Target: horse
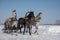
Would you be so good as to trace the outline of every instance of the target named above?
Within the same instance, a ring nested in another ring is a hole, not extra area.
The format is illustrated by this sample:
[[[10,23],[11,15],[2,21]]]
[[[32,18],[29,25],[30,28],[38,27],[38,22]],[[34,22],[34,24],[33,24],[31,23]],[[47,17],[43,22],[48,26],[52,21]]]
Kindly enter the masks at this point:
[[[25,34],[25,30],[27,25],[27,21],[29,21],[25,18],[20,18],[19,17],[18,22],[17,26],[18,24],[17,28],[20,29],[20,33],[22,33],[21,29],[24,28],[23,34]]]
[[[36,29],[34,33],[37,33],[38,35],[38,29],[39,23],[41,19],[42,15],[42,12],[41,12],[35,17],[35,21],[34,19],[31,25],[33,25],[35,28]]]
[[[7,21],[4,22],[4,29],[9,31],[6,31],[9,33],[13,31],[13,30],[17,30],[17,20],[14,21],[13,18],[9,18],[5,20]]]
[[[38,34],[38,29],[39,23],[41,19],[42,15],[42,12],[41,12],[35,17],[36,16],[31,17],[30,15],[27,16],[29,23],[28,21],[29,24],[28,25],[30,33],[31,35],[31,31],[33,25],[34,26],[36,30],[34,31],[36,32],[33,32]],[[30,16],[31,18],[32,19],[29,18]],[[27,14],[26,13],[26,15],[27,15]]]
[[[12,17],[7,19],[4,23],[5,27],[5,30],[12,30],[18,25],[14,25],[16,24],[15,20],[16,22],[17,18],[16,10],[13,10],[12,13]]]
[[[28,20],[28,24],[27,22],[28,26],[27,26],[29,29],[30,36],[31,34],[32,25],[31,25],[35,19],[34,12],[32,11],[29,12],[28,11],[25,15],[25,16]],[[30,13],[29,14],[29,15],[26,14]]]
[[[29,33],[31,36],[31,28],[30,23],[31,25],[31,19],[34,18],[34,14],[31,10],[31,12],[27,12],[24,18],[19,18],[18,21],[18,26],[17,26],[19,30],[20,28],[20,34],[21,32],[21,28],[25,27],[24,28],[23,34],[25,34],[25,31],[27,27],[29,29]],[[29,13],[28,17],[27,14],[27,13]]]
[[[6,31],[9,33],[12,27],[12,20],[13,19],[9,18],[5,20],[7,21],[4,22],[4,29],[9,31]]]

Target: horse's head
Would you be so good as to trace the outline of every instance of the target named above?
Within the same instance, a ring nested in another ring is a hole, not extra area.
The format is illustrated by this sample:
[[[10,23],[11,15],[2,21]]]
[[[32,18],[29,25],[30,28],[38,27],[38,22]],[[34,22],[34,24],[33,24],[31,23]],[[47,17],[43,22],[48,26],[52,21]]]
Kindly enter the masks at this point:
[[[12,18],[15,18],[13,19],[17,18],[16,10],[13,10],[12,13]]]
[[[34,17],[34,12],[33,11],[29,11],[25,14],[26,15],[24,16],[29,18]]]
[[[36,17],[36,21],[39,21],[40,20],[42,16],[42,12],[40,12]]]

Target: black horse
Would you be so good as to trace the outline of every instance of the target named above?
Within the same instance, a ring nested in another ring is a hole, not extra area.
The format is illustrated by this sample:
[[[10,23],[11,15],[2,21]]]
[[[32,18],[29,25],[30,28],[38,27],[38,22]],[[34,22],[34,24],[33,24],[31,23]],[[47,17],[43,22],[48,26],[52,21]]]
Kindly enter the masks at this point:
[[[30,11],[32,12],[28,12],[29,14],[28,16],[26,12],[25,18],[19,18],[18,21],[18,26],[17,26],[19,30],[20,28],[20,34],[21,32],[21,28],[25,27],[24,28],[23,34],[25,34],[25,31],[27,27],[29,29],[29,33],[31,36],[31,31],[32,25],[31,24],[33,19],[34,21],[35,15],[34,17],[34,12]]]
[[[28,24],[27,25],[28,21],[26,18],[19,18],[18,21],[17,28],[20,29],[20,34],[21,32],[21,28],[24,28],[23,34],[25,34],[25,30]]]

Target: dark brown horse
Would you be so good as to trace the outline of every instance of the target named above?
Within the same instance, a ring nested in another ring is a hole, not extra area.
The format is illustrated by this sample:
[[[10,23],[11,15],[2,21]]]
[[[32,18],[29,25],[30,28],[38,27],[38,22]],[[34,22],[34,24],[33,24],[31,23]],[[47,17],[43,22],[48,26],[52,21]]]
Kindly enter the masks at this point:
[[[20,18],[19,17],[18,22],[17,26],[18,24],[17,28],[20,29],[20,34],[21,32],[21,28],[25,27],[24,28],[23,35],[25,32],[26,24],[27,20],[24,18]]]
[[[28,12],[29,14],[28,16],[26,12],[26,14],[25,18],[19,18],[18,21],[18,30],[19,28],[21,33],[21,28],[24,27],[23,35],[24,33],[25,35],[25,31],[27,27],[29,29],[29,33],[31,36],[31,28],[32,28],[31,24],[34,17],[34,13],[31,11],[32,12]]]

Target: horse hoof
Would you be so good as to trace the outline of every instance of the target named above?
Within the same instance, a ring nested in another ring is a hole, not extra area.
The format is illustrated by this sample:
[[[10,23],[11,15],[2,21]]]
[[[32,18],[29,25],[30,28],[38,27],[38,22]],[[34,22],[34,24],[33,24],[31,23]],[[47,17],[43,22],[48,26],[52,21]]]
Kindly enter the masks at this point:
[[[22,34],[25,35],[25,33]]]
[[[31,35],[31,33],[28,34]]]
[[[24,35],[25,35],[24,31],[23,34]]]
[[[28,31],[25,32],[28,33]]]

